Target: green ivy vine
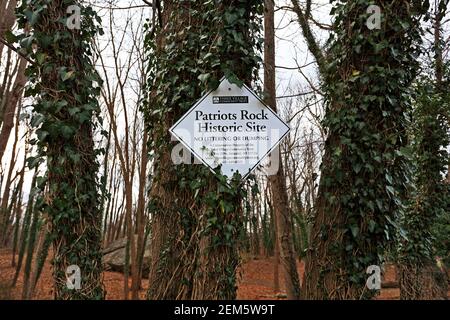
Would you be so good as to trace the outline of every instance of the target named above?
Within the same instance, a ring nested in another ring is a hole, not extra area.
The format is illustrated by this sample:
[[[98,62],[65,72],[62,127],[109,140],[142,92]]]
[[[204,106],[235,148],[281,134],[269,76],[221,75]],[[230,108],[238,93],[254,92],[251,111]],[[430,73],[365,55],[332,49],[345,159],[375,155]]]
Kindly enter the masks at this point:
[[[449,92],[436,92],[434,82],[425,76],[417,85],[417,94],[414,111],[414,122],[412,126],[412,145],[415,169],[413,189],[411,193],[411,201],[404,223],[408,232],[408,238],[403,249],[411,261],[420,264],[422,259],[434,260],[435,251],[432,230],[432,226],[436,219],[444,215],[449,210],[448,201],[447,186],[444,181],[444,174],[447,169],[449,156],[446,148],[450,143],[449,135],[450,129],[448,121],[449,103]]]
[[[99,165],[96,159],[103,151],[94,147],[94,130],[100,130],[101,125],[100,110],[97,98],[102,83],[92,63],[92,40],[101,30],[99,26],[100,19],[92,8],[81,1],[65,0],[29,0],[22,2],[17,11],[19,25],[24,32],[17,37],[21,52],[34,62],[25,70],[29,80],[25,96],[33,99],[33,115],[31,123],[36,130],[36,137],[33,141],[38,150],[38,155],[29,159],[29,167],[34,168],[40,163],[46,162],[46,174],[41,179],[40,186],[47,185],[44,196],[39,203],[42,211],[47,214],[51,223],[51,240],[53,238],[55,294],[56,299],[104,299],[104,291],[101,279],[101,229],[103,194],[104,184],[98,174]],[[66,284],[66,268],[71,265],[77,265],[81,270],[82,281],[80,290],[70,290]],[[70,15],[67,9],[74,4],[81,9],[81,30],[68,28],[67,21]]]
[[[383,1],[359,0],[355,1],[333,1],[332,13],[334,17],[333,32],[327,47],[327,63],[324,76],[323,87],[327,101],[325,118],[323,124],[328,133],[325,149],[325,154],[321,169],[322,175],[319,192],[322,196],[318,203],[322,223],[315,225],[316,242],[313,254],[324,255],[323,261],[316,257],[319,275],[313,281],[319,281],[317,288],[313,288],[317,282],[310,282],[305,294],[311,297],[322,299],[370,298],[377,292],[365,289],[367,277],[366,270],[369,265],[382,265],[386,248],[391,245],[398,228],[397,217],[404,208],[406,190],[409,184],[409,166],[406,129],[409,122],[407,114],[411,107],[410,88],[419,68],[417,57],[420,52],[421,33],[420,20],[427,6],[422,1]],[[370,5],[378,5],[382,11],[381,28],[370,30],[366,24],[371,14],[366,11]]]
[[[439,257],[448,265],[450,261],[450,230],[449,226],[450,218],[450,187],[445,181],[445,175],[448,169],[449,161],[448,148],[450,144],[450,124],[449,120],[450,110],[449,65],[448,61],[442,61],[442,75],[438,76],[436,61],[443,58],[436,55],[445,45],[442,41],[434,44],[433,53],[437,56],[425,65],[422,73],[415,86],[415,97],[413,113],[413,120],[410,130],[410,135],[413,165],[413,182],[410,192],[410,199],[407,210],[402,220],[402,224],[407,233],[407,237],[401,241],[399,249],[399,263],[405,267],[405,273],[411,273],[409,284],[405,278],[405,292],[401,293],[404,298],[415,299],[422,299],[425,290],[420,287],[425,285],[423,276],[437,265],[435,258]],[[446,5],[439,9],[446,12]],[[439,266],[444,270],[444,265]]]
[[[169,127],[177,120],[203,95],[210,90],[216,89],[223,75],[231,82],[241,86],[245,82],[250,85],[252,80],[256,79],[258,67],[261,60],[259,54],[262,48],[261,29],[262,0],[245,1],[241,0],[203,1],[181,0],[175,6],[162,8],[171,14],[163,21],[163,28],[155,30],[156,38],[150,30],[153,26],[148,26],[146,45],[148,60],[148,97],[143,109],[150,138],[149,147],[156,164],[152,179],[152,184],[161,186],[170,197],[170,204],[164,202],[160,194],[151,194],[152,215],[165,219],[170,215],[175,215],[177,232],[167,239],[160,256],[164,257],[158,267],[159,273],[169,272],[170,255],[174,261],[177,243],[182,240],[182,250],[193,252],[198,250],[185,244],[195,242],[196,247],[201,239],[208,239],[208,248],[200,253],[203,257],[196,255],[190,257],[195,260],[216,256],[216,267],[205,271],[198,271],[196,277],[206,277],[219,283],[218,288],[208,292],[215,294],[214,298],[235,298],[236,282],[235,273],[239,260],[236,258],[220,260],[219,252],[223,252],[223,257],[229,255],[237,257],[238,240],[242,227],[241,204],[246,195],[245,188],[236,174],[230,182],[217,168],[215,175],[202,165],[183,164],[179,165],[164,163],[170,161],[170,152],[175,144],[170,140]],[[150,288],[149,298],[178,298],[167,294],[158,294],[158,281],[154,289]],[[192,274],[185,274],[180,281],[187,288],[192,288],[193,284]],[[201,262],[185,261],[190,264],[199,264]],[[198,237],[193,242],[192,237]]]

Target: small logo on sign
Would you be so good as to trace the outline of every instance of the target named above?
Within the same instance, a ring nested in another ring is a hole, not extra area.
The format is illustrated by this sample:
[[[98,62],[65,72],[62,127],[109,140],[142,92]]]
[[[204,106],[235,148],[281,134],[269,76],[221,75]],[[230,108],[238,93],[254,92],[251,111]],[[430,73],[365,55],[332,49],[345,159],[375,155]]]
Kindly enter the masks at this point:
[[[213,104],[223,104],[242,103],[249,103],[249,97],[247,96],[213,96],[212,98]]]

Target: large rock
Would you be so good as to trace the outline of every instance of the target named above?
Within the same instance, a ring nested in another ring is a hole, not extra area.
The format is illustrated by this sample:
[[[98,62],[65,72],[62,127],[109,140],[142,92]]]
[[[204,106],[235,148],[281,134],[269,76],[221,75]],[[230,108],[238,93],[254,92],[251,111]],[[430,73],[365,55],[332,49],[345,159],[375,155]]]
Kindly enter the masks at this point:
[[[125,259],[126,251],[125,249],[127,240],[126,238],[122,238],[113,242],[103,249],[103,256],[102,261],[104,269],[108,271],[112,271],[117,272],[124,273],[125,267]],[[143,260],[143,270],[142,274],[144,278],[148,278],[149,268],[150,251],[149,244],[149,239],[147,239]],[[137,241],[137,236],[135,236],[135,244]],[[128,267],[131,268],[131,265]]]

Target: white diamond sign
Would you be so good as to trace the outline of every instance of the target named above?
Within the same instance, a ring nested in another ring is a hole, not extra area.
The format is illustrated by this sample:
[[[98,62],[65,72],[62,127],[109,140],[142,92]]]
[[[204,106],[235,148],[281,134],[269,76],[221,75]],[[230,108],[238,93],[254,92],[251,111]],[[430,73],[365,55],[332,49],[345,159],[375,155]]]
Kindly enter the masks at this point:
[[[178,121],[174,124],[170,131],[193,155],[212,170],[220,166],[222,174],[230,178],[237,172],[245,179],[260,164],[263,159],[269,155],[288,133],[290,129],[286,123],[282,121],[274,111],[263,103],[253,91],[244,84],[241,88],[224,78],[217,89],[206,94]]]

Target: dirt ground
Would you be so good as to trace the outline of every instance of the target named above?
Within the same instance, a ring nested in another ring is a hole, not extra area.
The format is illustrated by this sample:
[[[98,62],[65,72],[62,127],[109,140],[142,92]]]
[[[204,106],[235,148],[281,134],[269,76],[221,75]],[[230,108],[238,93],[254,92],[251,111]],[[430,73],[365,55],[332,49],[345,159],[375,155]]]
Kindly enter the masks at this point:
[[[285,297],[283,277],[280,277],[281,292],[275,293],[273,287],[274,271],[274,258],[263,258],[254,259],[246,258],[243,263],[239,271],[238,296],[238,300],[263,300],[284,299]],[[12,255],[10,250],[0,249],[0,299],[21,299],[21,295],[23,282],[23,278],[20,274],[16,287],[12,291],[8,289],[8,283],[10,283],[14,276],[15,269],[11,267],[11,261]],[[108,300],[119,300],[123,299],[123,275],[115,272],[104,272],[104,283],[106,288]],[[47,261],[37,286],[34,299],[47,300],[53,298],[52,291],[52,284],[51,265]],[[388,289],[382,289],[380,295],[377,299],[399,299],[399,288],[390,288]],[[392,283],[396,281],[396,274],[395,267],[391,266],[386,268],[384,275],[384,281]],[[143,281],[143,287],[140,293],[141,299],[145,299],[146,289],[148,284],[146,278]],[[298,263],[297,266],[300,276],[303,277],[304,267],[302,263]]]

